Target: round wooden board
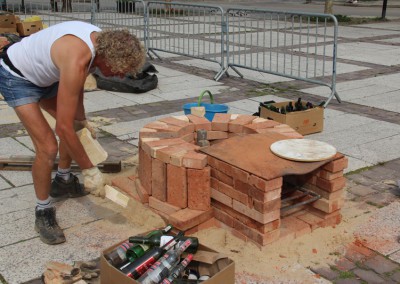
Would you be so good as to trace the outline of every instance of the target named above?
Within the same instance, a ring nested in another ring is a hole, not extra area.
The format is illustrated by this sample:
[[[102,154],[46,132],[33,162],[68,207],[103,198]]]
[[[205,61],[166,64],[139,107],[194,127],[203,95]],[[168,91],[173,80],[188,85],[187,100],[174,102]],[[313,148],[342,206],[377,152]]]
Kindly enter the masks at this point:
[[[273,153],[278,156],[289,160],[305,162],[313,162],[322,161],[328,159],[332,157],[336,154],[337,150],[332,146],[324,142],[314,140],[306,139],[289,139],[285,140],[281,140],[273,143],[270,148]]]

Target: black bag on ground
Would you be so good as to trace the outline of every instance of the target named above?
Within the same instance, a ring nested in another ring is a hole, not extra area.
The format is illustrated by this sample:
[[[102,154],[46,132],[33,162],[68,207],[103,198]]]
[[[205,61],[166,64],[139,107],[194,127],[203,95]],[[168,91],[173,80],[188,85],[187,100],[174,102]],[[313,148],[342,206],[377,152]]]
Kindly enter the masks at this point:
[[[158,78],[156,74],[151,75],[147,73],[158,73],[155,67],[151,63],[146,62],[142,69],[142,72],[138,74],[135,78],[128,74],[123,78],[117,76],[113,77],[104,77],[98,68],[93,74],[95,78],[97,83],[97,87],[104,90],[121,92],[132,93],[143,93],[152,90],[156,88],[158,84]]]

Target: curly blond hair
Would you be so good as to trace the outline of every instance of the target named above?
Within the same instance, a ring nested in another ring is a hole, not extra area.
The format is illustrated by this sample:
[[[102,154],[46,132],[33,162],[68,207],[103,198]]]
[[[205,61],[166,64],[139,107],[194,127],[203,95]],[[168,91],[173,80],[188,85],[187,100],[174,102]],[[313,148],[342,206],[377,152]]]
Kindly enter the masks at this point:
[[[134,76],[140,72],[145,62],[146,54],[144,49],[138,38],[127,30],[109,30],[105,31],[101,31],[97,38],[96,55],[102,56],[105,60],[106,65],[111,68],[111,72],[122,73],[127,72]]]

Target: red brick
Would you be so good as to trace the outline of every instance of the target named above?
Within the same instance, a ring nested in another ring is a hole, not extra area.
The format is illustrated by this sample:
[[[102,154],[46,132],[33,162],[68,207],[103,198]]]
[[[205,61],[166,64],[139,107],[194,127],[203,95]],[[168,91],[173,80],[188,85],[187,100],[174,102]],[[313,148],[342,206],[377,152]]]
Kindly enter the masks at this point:
[[[219,189],[219,183],[217,179],[212,177],[210,179],[210,184],[211,188],[213,188],[217,190]]]
[[[324,219],[321,218],[310,213],[307,212],[303,214],[297,216],[297,218],[309,224],[311,228],[312,231],[322,226]]]
[[[345,157],[329,162],[322,168],[328,171],[333,173],[336,172],[346,169],[348,166],[348,161],[347,157]]]
[[[249,124],[255,119],[256,119],[256,116],[246,115],[239,115],[236,119],[229,122],[229,132],[236,133],[242,133],[243,131],[243,126]]]
[[[331,213],[327,213],[316,208],[310,207],[310,205],[307,209],[308,212],[316,216],[325,220],[338,215],[340,214],[340,210],[337,210]]]
[[[149,201],[149,195],[145,188],[142,185],[141,181],[138,179],[135,180],[135,185],[139,198],[142,203],[148,203]]]
[[[281,123],[271,120],[265,120],[267,121],[258,122],[254,122],[245,126],[244,129],[244,133],[256,133],[256,131],[254,130],[260,129],[264,129],[271,128],[275,126],[280,124]]]
[[[198,169],[202,169],[206,167],[207,163],[207,158],[208,156],[203,154],[192,151],[189,151],[183,156],[182,163],[183,166],[189,168]]]
[[[175,206],[182,208],[187,208],[187,178],[186,169],[182,167],[179,167],[168,164],[167,167],[167,202]]]
[[[318,209],[322,211],[327,213],[331,213],[338,210],[339,209],[343,206],[344,202],[343,198],[341,198],[333,200],[329,200],[322,198],[318,200],[312,203],[311,203],[313,207]]]
[[[183,134],[178,131],[175,132],[171,131],[158,131],[154,129],[146,128],[141,128],[139,132],[139,138],[158,138],[163,139],[174,138],[178,138]]]
[[[265,192],[253,187],[249,192],[249,196],[256,200],[260,201],[265,203],[281,197],[281,188],[280,188],[266,192]]]
[[[333,216],[324,220],[321,226],[322,228],[331,226],[332,227],[340,223],[342,219],[342,215],[341,214],[337,214],[339,215]]]
[[[333,192],[344,188],[346,184],[346,178],[344,177],[340,177],[333,180],[328,181],[328,180],[317,178],[316,182],[316,186],[324,190],[329,192]]]
[[[215,160],[217,161],[217,165],[216,169],[231,177],[233,177],[233,169],[234,167],[227,163],[220,160]]]
[[[151,156],[146,153],[141,149],[140,151],[139,149],[139,177],[141,181],[141,183],[146,190],[149,195],[151,195],[152,191],[151,187],[152,183],[152,160]]]
[[[112,185],[121,189],[121,191],[125,192],[128,196],[136,200],[140,200],[135,187],[135,182],[136,176],[134,179],[126,177],[117,177],[119,178],[114,178],[112,181]]]
[[[245,183],[248,183],[249,177],[250,176],[249,173],[236,167],[233,167],[233,176],[235,180],[238,180]]]
[[[207,131],[207,140],[211,140],[226,139],[228,138],[228,133],[224,131]]]
[[[188,187],[188,209],[201,210],[205,211],[210,209],[211,196],[210,179],[210,167],[207,167],[201,170],[193,169],[187,169]]]
[[[281,208],[281,199],[280,197],[273,200],[267,202],[263,202],[256,200],[252,199],[253,208],[263,214],[269,212],[274,211]]]
[[[280,243],[284,243],[282,242],[289,243],[296,239],[295,235],[295,231],[290,228],[281,227],[279,231],[280,231],[280,235],[279,239]]]
[[[233,209],[244,215],[248,216],[250,218],[260,223],[265,224],[273,221],[280,218],[280,210],[278,210],[272,211],[266,214],[263,214],[254,209],[250,209],[250,208],[235,200],[233,200]]]
[[[234,189],[233,187],[221,182],[219,184],[218,190],[228,196],[246,205],[248,205],[249,200],[248,199],[248,195],[245,194],[239,191]]]
[[[341,198],[343,195],[343,189],[338,190],[333,192],[328,192],[322,189],[312,185],[306,185],[305,188],[306,188],[321,196],[321,197],[329,200]]]
[[[143,142],[142,145],[143,150],[149,155],[150,155],[154,158],[156,158],[154,149],[152,152],[153,147],[154,148],[158,148],[164,146],[178,145],[184,143],[185,143],[185,141],[179,138],[174,138],[170,139],[162,139],[154,141]]]
[[[144,128],[153,129],[163,132],[177,132],[181,131],[182,127],[171,125],[164,122],[158,121],[154,121],[145,125]]]
[[[249,195],[249,193],[251,190],[256,189],[253,186],[248,183],[244,182],[240,180],[236,180],[235,178],[234,183],[234,188],[239,191],[247,195]]]
[[[289,216],[291,217],[286,217],[281,220],[281,228],[286,228],[295,232],[295,236],[296,238],[302,236],[302,235],[311,233],[311,226],[307,223],[297,218],[293,217]]]
[[[283,182],[283,178],[281,177],[275,179],[269,180],[265,180],[254,175],[250,175],[249,180],[249,184],[250,184],[261,190],[266,192],[269,191],[274,190],[278,188],[282,187]]]
[[[199,117],[189,114],[191,115],[187,115],[187,116],[192,123],[194,124],[195,130],[196,131],[200,129],[202,129],[210,131],[212,130],[211,127],[211,122],[205,118],[203,117]]]
[[[187,230],[185,230],[185,235],[189,236],[198,232],[199,230],[199,226],[197,225]]]
[[[219,209],[215,208],[214,209],[214,215],[216,219],[222,222],[228,226],[233,228],[234,218],[225,212]]]
[[[217,179],[223,183],[224,183],[231,186],[233,185],[233,178],[217,170],[213,170],[214,174],[215,174]]]
[[[193,210],[188,208],[180,210],[174,213],[169,216],[169,220],[171,224],[172,225],[179,230],[181,230],[185,231],[198,225],[204,222],[213,217],[213,209],[207,210],[208,211]]]
[[[229,127],[228,126],[229,122],[231,119],[231,114],[227,114],[217,113],[214,116],[214,117],[211,124],[212,124],[212,130],[219,131],[228,131]]]
[[[166,191],[167,193],[166,186],[167,181],[166,168],[166,164],[161,161],[157,159],[153,159],[152,164],[152,196],[162,201],[166,201]]]
[[[152,208],[162,212],[169,215],[182,209],[178,207],[162,201],[154,197],[150,196],[149,199],[149,206]]]
[[[172,154],[171,153],[170,160],[170,164],[181,167],[183,166],[183,159],[185,155],[186,155],[188,151],[184,150],[180,152],[176,152]]]
[[[208,156],[208,165],[215,169],[219,168],[218,167],[218,160],[215,158],[211,156]]]
[[[194,141],[194,133],[191,133],[184,135],[179,138],[189,143],[193,143]]]
[[[211,198],[216,200],[227,206],[231,207],[233,206],[233,202],[232,198],[228,196],[213,188],[211,188]]]
[[[263,234],[262,234],[256,230],[253,229],[236,220],[234,222],[234,229],[238,230],[239,232],[244,234],[246,236],[251,240],[263,246],[267,244],[271,243],[279,239],[280,234],[280,230],[279,229]]]
[[[199,149],[199,146],[189,143],[186,142],[179,145],[173,146],[169,146],[165,148],[159,149],[156,152],[157,159],[161,160],[165,163],[170,163],[172,159],[172,156],[177,157],[181,155],[185,152],[193,151]]]
[[[288,132],[280,133],[284,136],[294,139],[300,139],[304,138],[304,136],[295,131],[291,132]]]
[[[272,231],[280,227],[280,219],[272,220],[274,221],[263,224],[254,220],[249,217],[234,210],[234,209],[227,206],[217,201],[213,200],[212,201],[212,206],[214,209],[218,209],[222,211],[233,218],[238,220],[247,226],[257,230],[258,231],[264,234],[265,233]]]
[[[208,229],[210,228],[217,227],[216,222],[217,221],[214,217],[202,223],[197,226],[199,231],[202,230]]]
[[[317,175],[319,177],[326,180],[330,180],[329,181],[343,176],[343,170],[336,172],[330,172],[322,169],[322,170],[319,171]]]
[[[194,126],[192,123],[188,122],[172,117],[165,117],[167,118],[162,118],[158,121],[160,121],[176,126],[182,127],[183,129],[183,131],[181,131],[185,134],[193,133],[194,131]]]

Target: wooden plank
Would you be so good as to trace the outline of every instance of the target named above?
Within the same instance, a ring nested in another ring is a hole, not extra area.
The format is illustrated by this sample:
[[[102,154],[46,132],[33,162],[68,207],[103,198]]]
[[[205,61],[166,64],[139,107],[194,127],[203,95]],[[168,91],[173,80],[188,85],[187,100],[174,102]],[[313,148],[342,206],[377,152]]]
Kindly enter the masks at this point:
[[[0,157],[0,170],[19,171],[30,171],[32,167],[35,157],[33,156],[14,155],[7,157]],[[103,172],[108,173],[115,173],[120,172],[122,168],[121,161],[114,162],[110,161],[106,161],[97,165],[99,169]],[[75,163],[71,163],[71,171],[80,171],[79,166]],[[52,170],[57,170],[58,166],[58,158],[55,162]]]

